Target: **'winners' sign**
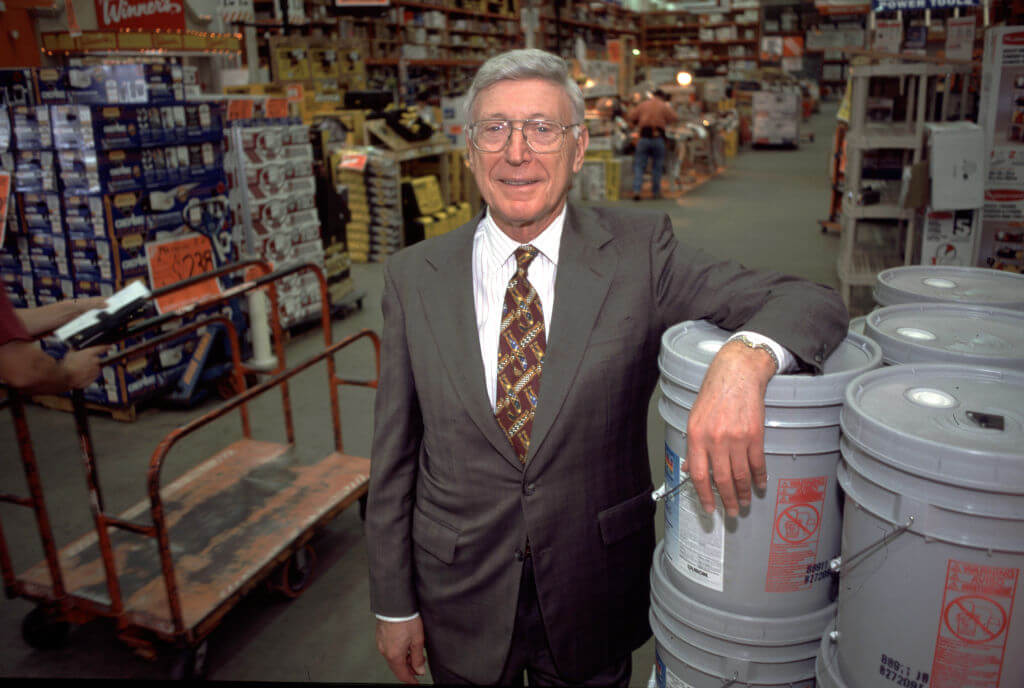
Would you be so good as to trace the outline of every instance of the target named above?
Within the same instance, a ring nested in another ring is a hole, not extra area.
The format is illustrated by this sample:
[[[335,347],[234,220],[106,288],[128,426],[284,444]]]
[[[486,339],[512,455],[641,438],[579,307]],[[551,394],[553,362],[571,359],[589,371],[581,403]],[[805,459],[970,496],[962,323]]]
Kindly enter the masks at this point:
[[[172,29],[185,30],[184,0],[94,0],[98,27],[100,29]]]

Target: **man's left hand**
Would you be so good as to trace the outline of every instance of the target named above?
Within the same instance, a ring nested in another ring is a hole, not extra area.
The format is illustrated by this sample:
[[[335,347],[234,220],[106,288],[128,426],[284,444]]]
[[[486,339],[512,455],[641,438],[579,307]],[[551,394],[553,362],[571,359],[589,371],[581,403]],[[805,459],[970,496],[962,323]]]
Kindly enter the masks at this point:
[[[728,516],[738,516],[740,506],[750,505],[752,484],[760,490],[765,489],[767,480],[764,453],[764,396],[767,385],[775,372],[775,363],[766,351],[750,348],[740,342],[728,342],[719,351],[710,364],[688,420],[686,463],[683,468],[689,472],[704,510],[711,513],[715,506],[711,485],[712,476]]]

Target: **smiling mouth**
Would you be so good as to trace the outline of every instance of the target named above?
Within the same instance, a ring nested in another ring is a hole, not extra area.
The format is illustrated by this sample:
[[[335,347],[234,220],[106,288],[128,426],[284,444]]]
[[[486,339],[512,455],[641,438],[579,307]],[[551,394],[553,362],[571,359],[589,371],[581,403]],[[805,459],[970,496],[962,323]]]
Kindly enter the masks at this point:
[[[539,182],[541,180],[533,179],[502,179],[501,182],[506,185],[519,187],[526,186]]]

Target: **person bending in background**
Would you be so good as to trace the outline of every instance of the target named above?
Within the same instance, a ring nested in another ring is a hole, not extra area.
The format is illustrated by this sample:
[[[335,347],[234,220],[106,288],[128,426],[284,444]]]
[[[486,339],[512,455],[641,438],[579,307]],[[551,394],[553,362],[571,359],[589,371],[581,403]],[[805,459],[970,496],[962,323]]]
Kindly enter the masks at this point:
[[[629,122],[639,134],[634,157],[633,199],[639,201],[644,174],[649,160],[651,164],[652,186],[653,198],[661,198],[660,188],[667,148],[665,138],[666,128],[678,120],[677,115],[668,103],[668,95],[657,88],[651,96],[631,109],[627,116]]]
[[[15,310],[4,289],[0,288],[0,380],[21,391],[31,394],[56,394],[87,387],[100,375],[100,359],[107,346],[98,346],[70,352],[58,361],[41,350],[34,339],[59,327],[89,310],[102,307],[106,299],[99,297],[69,300],[34,308]]]

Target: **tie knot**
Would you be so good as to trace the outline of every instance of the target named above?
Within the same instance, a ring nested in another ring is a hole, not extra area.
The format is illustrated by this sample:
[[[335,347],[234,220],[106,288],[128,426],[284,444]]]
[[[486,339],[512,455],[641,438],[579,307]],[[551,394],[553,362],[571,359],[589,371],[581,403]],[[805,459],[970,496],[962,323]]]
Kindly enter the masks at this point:
[[[538,253],[538,249],[532,245],[527,245],[516,248],[515,257],[517,262],[518,270],[525,273],[528,269],[529,266]]]

